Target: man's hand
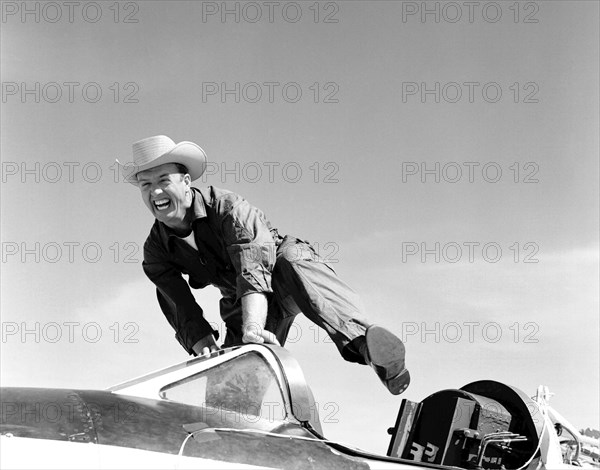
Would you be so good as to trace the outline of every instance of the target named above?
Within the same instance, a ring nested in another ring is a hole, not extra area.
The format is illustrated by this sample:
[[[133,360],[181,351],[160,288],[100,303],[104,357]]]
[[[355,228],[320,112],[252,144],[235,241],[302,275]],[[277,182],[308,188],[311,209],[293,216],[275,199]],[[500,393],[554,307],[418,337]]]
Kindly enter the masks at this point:
[[[274,344],[280,346],[280,344],[275,335],[271,332],[262,328],[252,327],[244,328],[244,332],[242,340],[245,343],[261,343]]]
[[[204,337],[197,342],[192,348],[194,352],[200,356],[209,357],[211,353],[220,350],[215,340],[214,336],[211,334]]]
[[[264,328],[266,321],[268,306],[268,302],[266,296],[260,293],[251,293],[241,297],[242,304],[243,334],[242,341],[245,343],[266,343],[280,345],[275,335]]]

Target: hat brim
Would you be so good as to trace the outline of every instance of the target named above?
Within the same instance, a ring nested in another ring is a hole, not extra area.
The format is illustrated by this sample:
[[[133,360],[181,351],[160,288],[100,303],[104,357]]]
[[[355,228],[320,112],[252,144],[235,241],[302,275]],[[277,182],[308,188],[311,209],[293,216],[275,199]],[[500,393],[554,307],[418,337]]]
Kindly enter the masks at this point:
[[[187,169],[192,181],[200,178],[206,169],[207,158],[203,149],[193,142],[184,141],[177,144],[172,150],[149,162],[143,165],[136,165],[133,163],[122,164],[118,159],[116,161],[120,168],[123,177],[125,181],[134,185],[138,186],[137,174],[143,171],[148,170],[167,163],[178,163],[184,165]]]

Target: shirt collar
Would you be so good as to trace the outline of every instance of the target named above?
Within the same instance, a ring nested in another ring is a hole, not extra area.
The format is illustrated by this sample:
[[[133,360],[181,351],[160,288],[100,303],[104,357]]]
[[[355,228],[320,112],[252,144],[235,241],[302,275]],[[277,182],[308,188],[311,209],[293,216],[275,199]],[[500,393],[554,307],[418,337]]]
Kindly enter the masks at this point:
[[[197,188],[191,187],[192,191],[193,200],[192,201],[192,208],[194,216],[193,221],[197,219],[204,218],[207,216],[205,203],[203,198],[200,192]]]

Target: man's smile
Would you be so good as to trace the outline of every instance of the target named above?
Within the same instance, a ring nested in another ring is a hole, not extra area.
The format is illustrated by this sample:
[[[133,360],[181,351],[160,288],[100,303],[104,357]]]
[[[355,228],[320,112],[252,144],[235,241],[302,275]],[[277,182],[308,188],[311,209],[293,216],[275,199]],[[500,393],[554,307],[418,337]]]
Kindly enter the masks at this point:
[[[159,211],[163,211],[169,208],[171,203],[170,199],[166,198],[164,198],[157,200],[153,201],[153,204],[155,208]]]

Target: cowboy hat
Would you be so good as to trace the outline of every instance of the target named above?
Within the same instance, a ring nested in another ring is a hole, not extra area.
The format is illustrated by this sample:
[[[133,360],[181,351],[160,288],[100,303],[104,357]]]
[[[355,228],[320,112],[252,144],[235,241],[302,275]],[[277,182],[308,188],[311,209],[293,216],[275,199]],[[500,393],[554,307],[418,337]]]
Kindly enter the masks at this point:
[[[187,169],[192,181],[198,179],[205,171],[207,158],[203,149],[193,142],[184,141],[177,144],[167,136],[161,135],[146,138],[133,143],[133,162],[125,164],[120,163],[118,159],[116,161],[126,182],[137,185],[137,173],[168,163],[178,163],[184,165]]]

